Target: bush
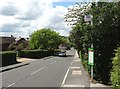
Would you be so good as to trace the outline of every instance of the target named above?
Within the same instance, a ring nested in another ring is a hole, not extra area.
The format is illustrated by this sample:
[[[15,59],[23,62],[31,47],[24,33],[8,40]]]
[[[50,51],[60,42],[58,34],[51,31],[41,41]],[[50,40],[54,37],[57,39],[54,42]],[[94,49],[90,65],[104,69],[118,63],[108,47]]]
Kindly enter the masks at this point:
[[[119,89],[120,87],[120,47],[119,47],[116,53],[114,58],[112,59],[113,61],[112,62],[113,64],[111,74],[111,81],[112,85],[116,88],[114,89]]]
[[[90,75],[90,66],[88,64],[88,55],[86,54],[82,54],[81,50],[79,53],[79,57],[83,60],[81,61],[84,67],[88,72]]]
[[[0,60],[2,64],[0,64],[0,66],[5,66],[15,63],[17,63],[16,58],[16,53],[13,51],[3,51],[5,52],[0,52],[0,55],[1,59]]]
[[[45,50],[41,51],[43,50],[23,50],[18,52],[18,56],[20,57],[33,58],[37,59],[45,57],[50,56],[54,54],[54,51],[49,51]]]

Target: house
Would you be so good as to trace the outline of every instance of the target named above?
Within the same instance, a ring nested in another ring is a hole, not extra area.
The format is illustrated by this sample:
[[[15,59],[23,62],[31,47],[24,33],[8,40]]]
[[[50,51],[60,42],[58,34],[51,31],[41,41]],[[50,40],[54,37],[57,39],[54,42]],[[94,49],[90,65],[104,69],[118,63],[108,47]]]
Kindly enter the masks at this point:
[[[25,38],[18,37],[20,38],[16,38],[14,43],[16,47],[17,50],[24,49],[28,47],[28,38],[25,39]]]
[[[12,37],[0,37],[0,51],[7,51],[9,49],[9,45],[13,43],[15,41],[15,37],[11,36]]]
[[[60,44],[59,47],[59,49],[64,50],[70,50],[70,46],[66,43],[62,44]]]
[[[25,43],[26,44],[27,43],[27,39],[23,38],[19,37],[21,38],[16,38],[15,41],[16,45],[20,44],[21,43]]]

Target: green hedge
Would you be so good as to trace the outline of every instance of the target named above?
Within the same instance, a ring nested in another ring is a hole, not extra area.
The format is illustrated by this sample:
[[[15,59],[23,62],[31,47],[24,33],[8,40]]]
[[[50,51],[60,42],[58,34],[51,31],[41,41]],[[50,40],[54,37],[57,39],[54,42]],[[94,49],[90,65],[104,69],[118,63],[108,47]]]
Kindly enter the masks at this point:
[[[0,58],[1,56],[0,61],[2,64],[0,64],[0,66],[6,66],[17,62],[16,59],[16,53],[12,51],[2,51],[4,52],[0,52]]]
[[[53,55],[54,53],[54,51],[50,51],[46,50],[42,51],[44,50],[21,50],[23,51],[19,51],[18,54],[19,57],[32,58],[38,59],[41,58]]]
[[[83,59],[81,61],[84,67],[88,72],[90,75],[90,66],[88,64],[88,55],[86,54],[82,54],[82,52],[80,51],[78,51],[80,59]]]
[[[111,82],[114,87],[114,89],[120,89],[120,47],[119,47],[116,53],[114,58],[112,59],[113,67],[112,65],[111,78]]]

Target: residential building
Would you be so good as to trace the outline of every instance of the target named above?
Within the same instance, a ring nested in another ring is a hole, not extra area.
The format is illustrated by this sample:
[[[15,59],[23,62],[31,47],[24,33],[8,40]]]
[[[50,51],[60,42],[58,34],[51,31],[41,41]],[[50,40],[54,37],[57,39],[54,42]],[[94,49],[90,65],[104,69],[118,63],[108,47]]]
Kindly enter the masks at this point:
[[[15,41],[15,37],[11,36],[12,37],[0,37],[0,51],[7,51],[9,47],[9,45],[13,43]]]

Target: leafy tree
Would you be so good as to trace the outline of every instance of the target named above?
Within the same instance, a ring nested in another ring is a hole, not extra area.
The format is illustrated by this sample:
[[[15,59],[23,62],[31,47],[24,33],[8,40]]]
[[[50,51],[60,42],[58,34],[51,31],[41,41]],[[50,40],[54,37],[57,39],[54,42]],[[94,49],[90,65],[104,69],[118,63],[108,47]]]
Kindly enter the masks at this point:
[[[65,18],[64,18],[67,23],[68,21],[68,25],[69,25],[73,26],[71,27],[76,26],[76,24],[80,23],[84,23],[85,22],[84,19],[84,15],[87,14],[88,14],[88,12],[91,6],[90,7],[90,3],[84,2],[86,3],[76,3],[76,5],[71,8],[68,8],[68,12],[65,16]]]
[[[96,79],[103,80],[101,81],[105,84],[108,84],[110,81],[110,71],[112,67],[112,62],[111,58],[115,55],[113,54],[114,52],[114,48],[115,50],[120,43],[120,28],[119,30],[120,26],[119,21],[120,21],[118,8],[120,11],[119,7],[120,3],[119,2],[115,3],[113,2],[109,3],[105,2],[99,2],[96,4],[94,4],[91,10],[91,14],[92,13],[94,18],[93,19],[94,27],[93,34],[94,32],[93,37],[94,41],[93,39],[95,54],[95,64],[94,71]]]
[[[17,51],[21,51],[21,50],[25,49],[25,47],[24,43],[21,43],[17,45],[16,48]]]
[[[85,48],[89,47],[91,43],[91,36],[90,31],[91,33],[92,27],[90,25],[84,24],[78,24],[74,27],[73,28],[73,29],[70,33],[70,41],[74,43],[75,44],[75,48],[79,50],[80,51],[81,49],[82,51],[84,47]],[[87,50],[86,48],[85,50],[83,51]]]
[[[90,9],[87,9],[84,13],[83,15],[88,13],[93,15],[93,26],[91,26],[83,21],[81,21],[77,22],[77,23],[73,29],[70,33],[70,41],[74,43],[76,49],[82,51],[82,55],[85,56],[83,55],[87,52],[88,46],[89,48],[91,43],[92,44],[93,42],[94,48],[95,57],[94,74],[94,79],[101,81],[103,82],[101,83],[108,84],[110,81],[110,71],[112,67],[112,61],[111,59],[114,55],[114,49],[116,49],[120,43],[120,7],[120,2],[115,2],[117,3],[111,2],[100,2],[96,3],[92,3],[90,6]],[[78,15],[77,17],[83,17],[82,15]],[[70,16],[66,18],[70,19],[72,17]],[[69,12],[68,14],[70,15]],[[78,19],[80,18],[75,18]],[[81,9],[80,11],[82,11]],[[78,13],[77,11],[76,13]],[[73,13],[72,15],[74,15]],[[83,9],[84,11],[84,8]]]
[[[29,44],[32,49],[45,49],[50,50],[57,49],[60,44],[64,42],[64,41],[60,35],[54,31],[53,30],[44,28],[45,29],[41,29],[34,32],[30,35],[30,39]]]
[[[112,62],[113,64],[111,72],[111,79],[112,85],[113,85],[115,89],[119,89],[120,85],[120,47],[119,47],[116,52],[115,57],[113,57]]]
[[[14,43],[11,43],[8,48],[10,49],[8,50],[15,50],[15,48],[16,48]]]

